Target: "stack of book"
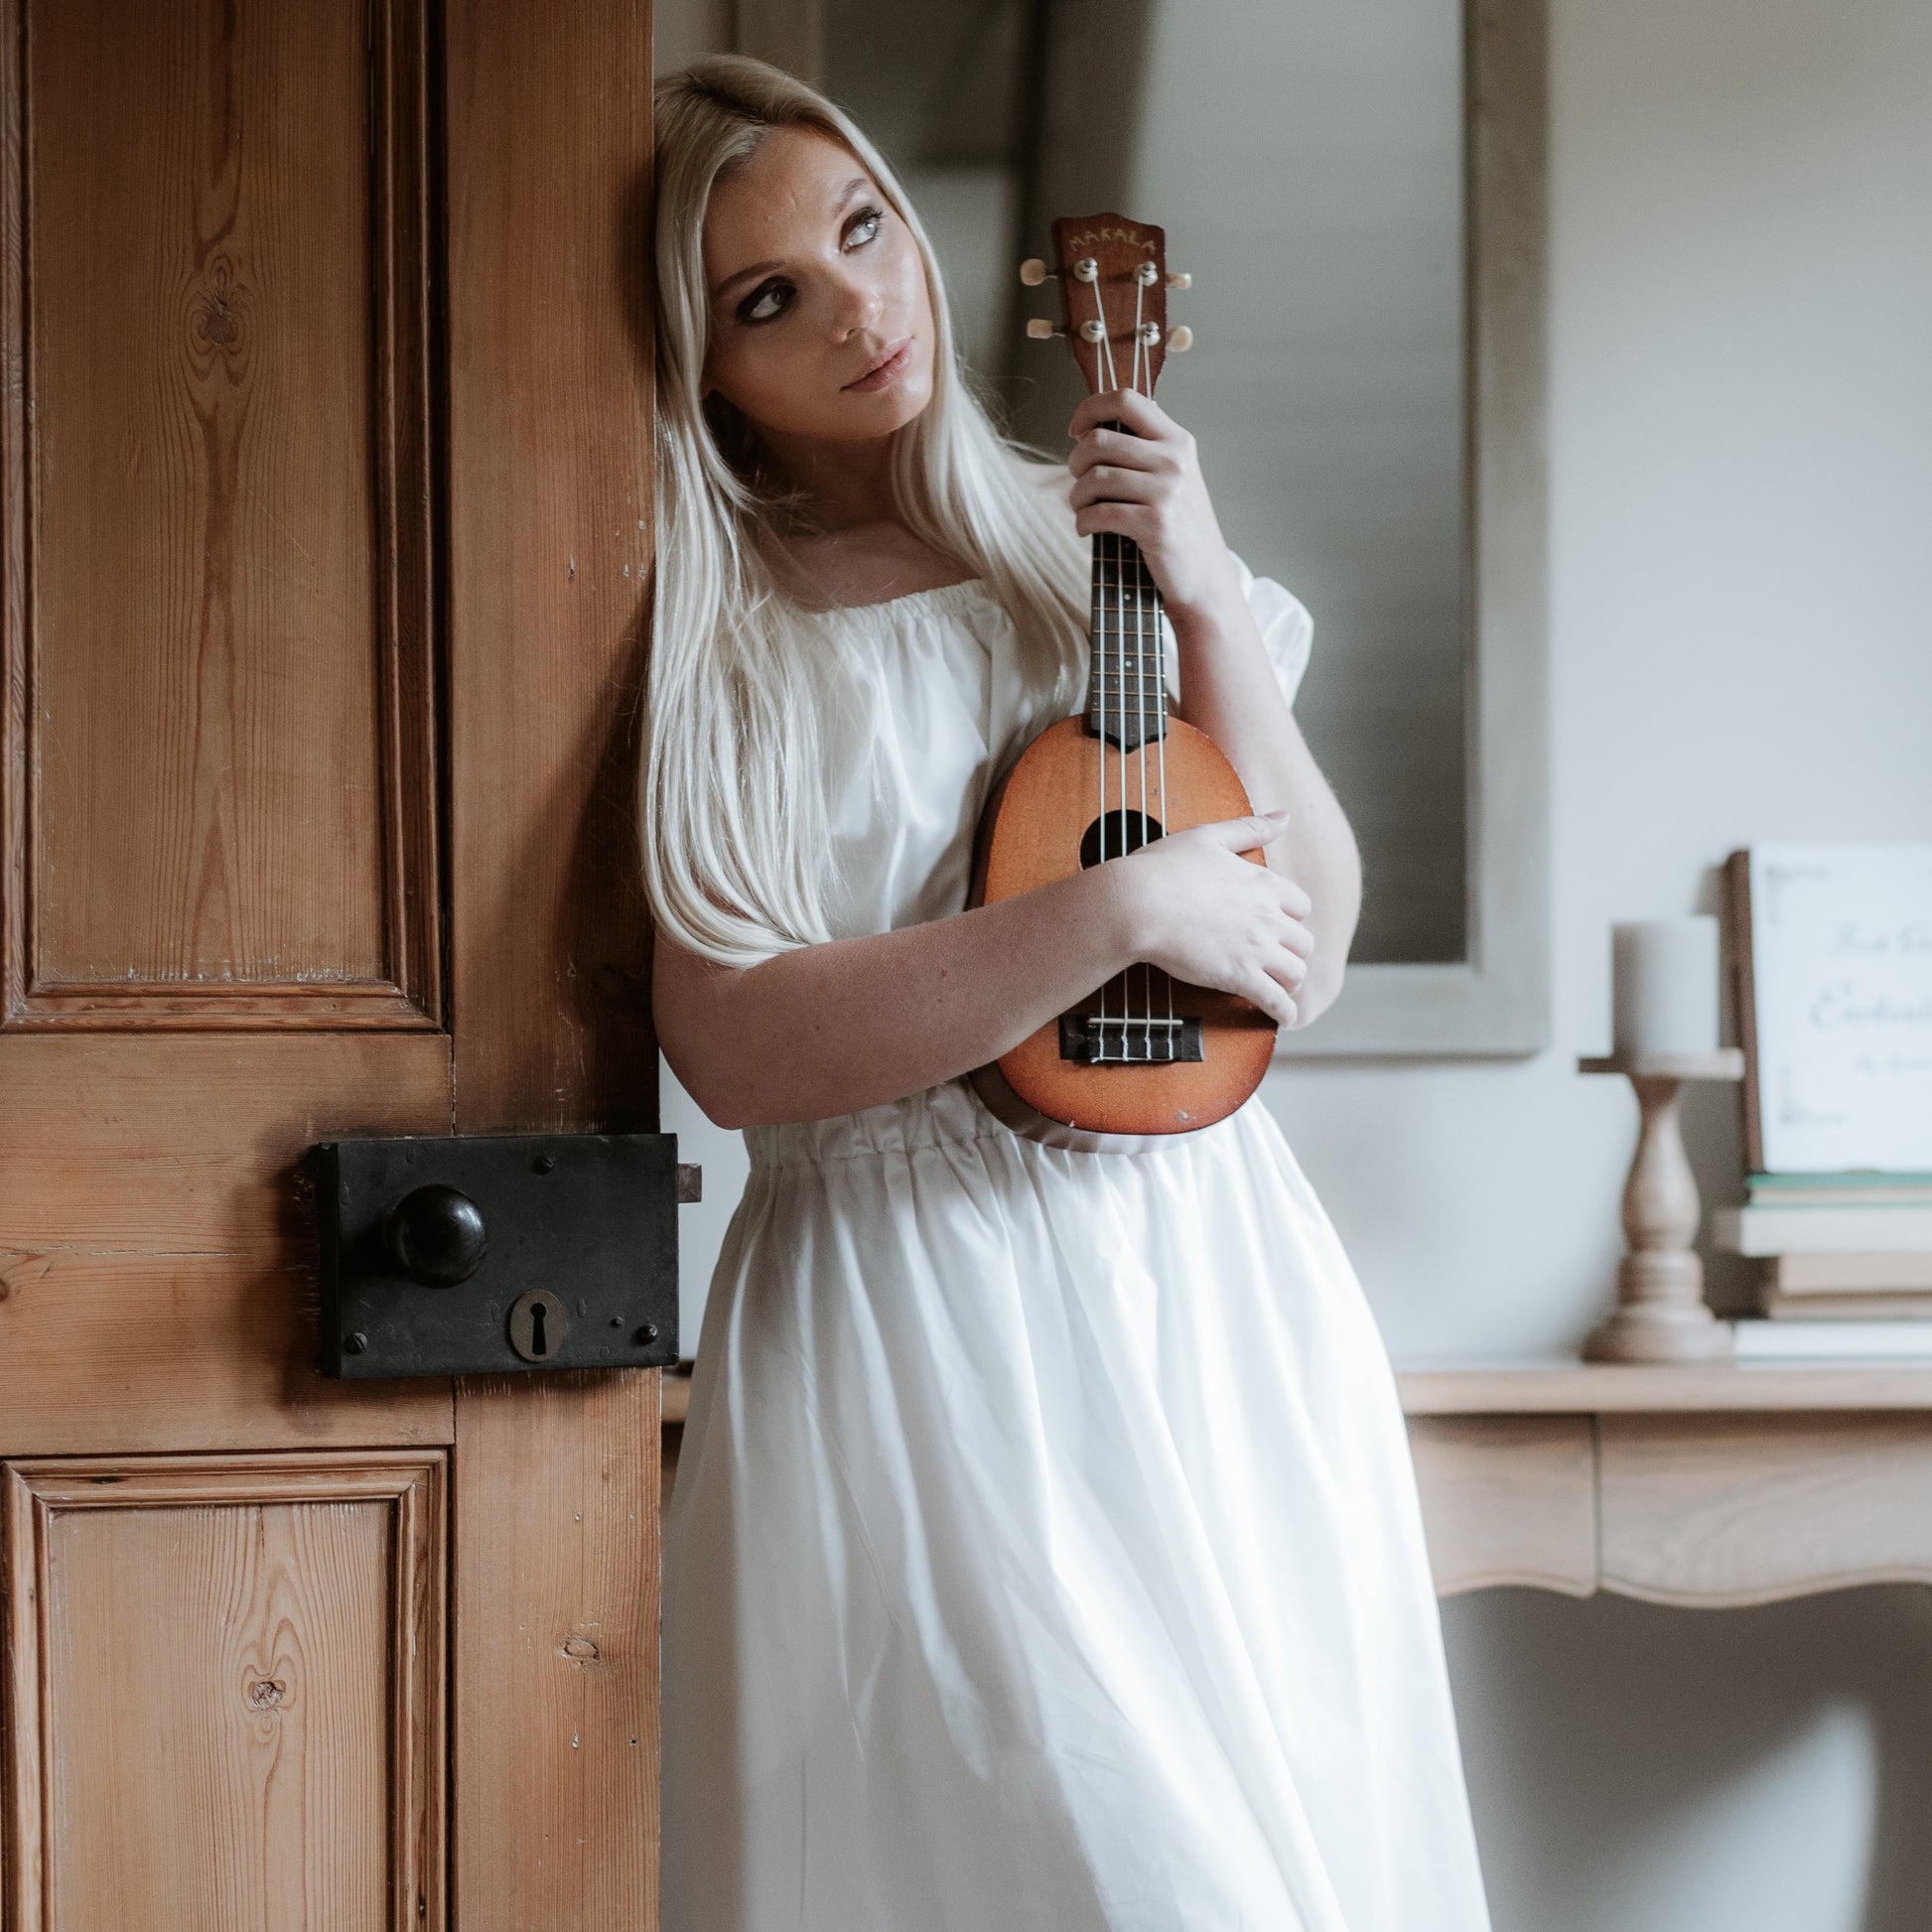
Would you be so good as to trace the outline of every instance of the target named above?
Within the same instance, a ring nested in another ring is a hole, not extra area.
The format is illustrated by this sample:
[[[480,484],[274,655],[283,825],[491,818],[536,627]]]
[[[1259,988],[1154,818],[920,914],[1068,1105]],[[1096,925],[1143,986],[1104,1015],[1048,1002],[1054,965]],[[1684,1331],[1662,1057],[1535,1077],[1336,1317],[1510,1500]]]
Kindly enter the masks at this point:
[[[1726,869],[1740,1038],[1747,1059],[1742,1098],[1748,1204],[1717,1215],[1718,1244],[1764,1261],[1758,1317],[1733,1325],[1739,1356],[1932,1358],[1932,844],[1792,844],[1759,845],[1732,855]]]
[[[1757,1312],[1780,1325],[1739,1324],[1739,1353],[1760,1355],[1874,1354],[1932,1357],[1932,1174],[1867,1173],[1755,1173],[1747,1179],[1748,1204],[1718,1212],[1714,1230],[1719,1246],[1762,1261]]]

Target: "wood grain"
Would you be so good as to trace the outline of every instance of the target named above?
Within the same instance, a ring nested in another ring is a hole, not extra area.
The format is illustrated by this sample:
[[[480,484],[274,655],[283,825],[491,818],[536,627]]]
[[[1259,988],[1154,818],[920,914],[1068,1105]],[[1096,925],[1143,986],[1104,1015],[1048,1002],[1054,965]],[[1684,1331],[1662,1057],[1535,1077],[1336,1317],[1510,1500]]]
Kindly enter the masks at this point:
[[[305,1150],[333,1134],[448,1131],[450,1047],[447,1036],[329,1034],[271,1037],[97,1035],[0,1036],[0,1454],[451,1441],[454,1429],[449,1382],[356,1385],[326,1382],[314,1374],[315,1237]]]
[[[1766,1420],[1732,1416],[1604,1416],[1600,1421],[1601,1581],[1604,1587],[1654,1602],[1705,1605],[1756,1603],[1859,1584],[1891,1581],[1932,1582],[1932,1431],[1922,1418],[1797,1414]]]
[[[566,1932],[644,1932],[657,1924],[659,1503],[659,1373],[462,1380],[457,1402],[455,1636],[455,1911],[463,1932],[510,1932],[536,1926]]]
[[[309,1267],[275,1270],[236,1256],[153,1256],[70,1250],[0,1250],[0,1456],[179,1449],[203,1450],[359,1445],[448,1444],[455,1434],[451,1383],[447,1378],[373,1384],[331,1380],[316,1372],[315,1294]]]
[[[441,1458],[382,1454],[245,1458],[92,1458],[15,1463],[6,1467],[9,1926],[27,1932],[130,1925],[439,1928],[447,1923],[441,1856],[444,1748],[445,1525]]]
[[[650,72],[648,9],[629,0],[565,0],[538,10],[494,0],[458,0],[449,21],[450,238],[452,301],[451,505],[453,792],[458,1123],[464,1133],[654,1127],[657,1065],[649,1013],[648,942],[634,825],[646,574],[651,564],[648,288],[643,275],[649,225]]]
[[[19,0],[5,9],[9,62],[5,309],[7,556],[18,566],[4,614],[13,790],[5,822],[7,1027],[432,1028],[441,1021],[428,480],[426,61],[420,3],[293,7],[208,0],[160,11],[125,0],[38,6],[25,33]]]
[[[1436,1586],[1440,1596],[1505,1584],[1537,1586],[1581,1596],[1593,1592],[1597,1582],[1594,1441],[1590,1418],[1566,1416],[1417,1417],[1408,1426]]]
[[[300,1164],[314,1142],[344,1134],[448,1133],[451,1113],[451,1045],[447,1036],[315,1034],[273,1036],[144,1035],[0,1035],[0,1246],[27,1249],[69,1246],[102,1252],[248,1255],[275,1267],[306,1262],[312,1255],[312,1224],[298,1183]]]
[[[453,0],[447,19],[450,328],[451,720],[457,1128],[464,1132],[651,1128],[656,1122],[656,1057],[649,1013],[648,946],[635,841],[637,724],[651,548],[648,284],[650,10],[632,0],[566,0],[538,10],[499,0]],[[533,1927],[638,1932],[657,1923],[657,1374],[647,1373],[458,1384],[454,1895],[463,1932]]]
[[[1566,1356],[1547,1360],[1475,1360],[1453,1363],[1398,1363],[1397,1378],[1403,1407],[1409,1415],[1571,1413],[1932,1410],[1932,1364],[1861,1365],[1804,1365],[1720,1362],[1689,1364],[1586,1364]]]

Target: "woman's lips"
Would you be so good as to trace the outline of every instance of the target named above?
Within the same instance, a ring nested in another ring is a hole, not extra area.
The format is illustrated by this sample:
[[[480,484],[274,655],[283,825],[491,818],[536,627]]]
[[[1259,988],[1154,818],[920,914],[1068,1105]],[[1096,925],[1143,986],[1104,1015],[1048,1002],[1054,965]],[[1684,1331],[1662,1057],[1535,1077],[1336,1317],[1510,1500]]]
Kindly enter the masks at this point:
[[[858,378],[843,386],[847,393],[869,393],[886,387],[897,378],[909,363],[913,338],[907,337],[892,346],[881,359]]]

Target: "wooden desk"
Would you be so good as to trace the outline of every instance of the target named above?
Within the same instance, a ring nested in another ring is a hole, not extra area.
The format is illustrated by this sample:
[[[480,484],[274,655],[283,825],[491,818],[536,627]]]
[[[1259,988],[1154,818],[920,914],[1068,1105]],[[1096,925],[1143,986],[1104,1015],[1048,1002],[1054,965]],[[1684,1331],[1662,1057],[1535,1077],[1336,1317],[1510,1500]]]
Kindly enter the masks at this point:
[[[1873,1582],[1932,1582],[1932,1365],[1804,1367],[1724,1363],[1658,1367],[1558,1361],[1398,1365],[1397,1379],[1406,1413],[1439,1594],[1516,1583],[1584,1596],[1601,1588],[1660,1603],[1710,1607],[1756,1603]],[[689,1382],[665,1375],[665,1487],[673,1473]]]
[[[1659,1603],[1712,1607],[1756,1603],[1881,1581],[1932,1583],[1932,1365],[1689,1364],[1657,1367],[1561,1361],[1398,1365],[1439,1594],[1519,1583],[1585,1596],[1600,1588]]]

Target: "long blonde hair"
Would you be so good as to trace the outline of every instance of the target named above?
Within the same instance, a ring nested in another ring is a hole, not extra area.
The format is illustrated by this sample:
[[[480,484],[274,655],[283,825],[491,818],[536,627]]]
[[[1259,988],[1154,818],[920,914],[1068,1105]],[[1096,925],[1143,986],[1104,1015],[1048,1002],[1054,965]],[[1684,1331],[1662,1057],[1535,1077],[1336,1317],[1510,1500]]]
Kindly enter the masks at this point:
[[[974,569],[1014,621],[1031,669],[1069,702],[1084,625],[1085,579],[1024,481],[1021,456],[1002,441],[961,376],[938,269],[927,237],[891,169],[858,128],[826,98],[781,70],[744,57],[713,57],[663,78],[655,86],[655,295],[657,556],[640,791],[640,829],[645,888],[660,930],[678,945],[721,964],[742,965],[832,936],[821,725],[837,695],[841,667],[830,653],[814,650],[771,573],[764,526],[773,503],[756,477],[755,439],[727,402],[702,398],[710,311],[702,260],[702,228],[712,190],[777,127],[811,128],[842,144],[866,168],[920,248],[937,332],[933,394],[924,411],[896,435],[891,472],[897,514],[914,536]]]

